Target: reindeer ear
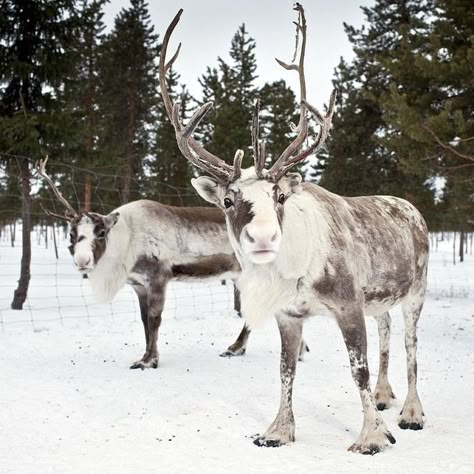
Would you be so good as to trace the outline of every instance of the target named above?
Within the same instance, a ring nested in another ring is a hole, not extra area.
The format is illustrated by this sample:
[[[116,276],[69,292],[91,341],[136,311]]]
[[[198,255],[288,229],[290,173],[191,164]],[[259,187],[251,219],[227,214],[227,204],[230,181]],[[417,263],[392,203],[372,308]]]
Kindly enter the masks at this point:
[[[279,186],[286,194],[291,192],[299,194],[302,190],[301,181],[302,183],[302,176],[298,173],[294,172],[290,172],[285,174],[278,183]]]
[[[104,217],[104,223],[107,230],[109,230],[116,224],[118,220],[120,215],[119,212],[113,212]]]
[[[199,177],[191,179],[191,183],[201,197],[205,200],[217,206],[222,208],[222,201],[224,197],[225,191],[223,187],[219,183],[216,179],[210,177],[204,176]]]

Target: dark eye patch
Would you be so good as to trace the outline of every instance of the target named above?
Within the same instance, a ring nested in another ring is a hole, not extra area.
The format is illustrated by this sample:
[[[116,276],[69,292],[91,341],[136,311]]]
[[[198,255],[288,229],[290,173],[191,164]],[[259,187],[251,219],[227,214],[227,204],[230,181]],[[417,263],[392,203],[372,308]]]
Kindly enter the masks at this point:
[[[283,219],[284,212],[284,208],[283,204],[285,203],[286,197],[277,184],[273,188],[273,198],[276,205],[276,210],[278,218],[280,225],[281,226]]]
[[[245,226],[252,220],[255,215],[252,209],[252,203],[242,198],[240,193],[236,193],[235,198],[234,206],[228,209],[228,213],[231,225],[235,236],[239,238],[242,231]]]
[[[103,239],[106,237],[107,231],[102,222],[94,227],[94,234],[97,239]]]
[[[77,240],[78,243],[85,239],[85,236],[83,235],[81,235]]]

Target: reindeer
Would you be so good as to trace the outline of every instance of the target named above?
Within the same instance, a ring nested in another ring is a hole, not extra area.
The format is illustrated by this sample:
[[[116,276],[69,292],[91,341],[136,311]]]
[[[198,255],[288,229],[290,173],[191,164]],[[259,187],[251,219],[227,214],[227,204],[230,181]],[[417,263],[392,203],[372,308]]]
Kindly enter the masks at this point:
[[[46,172],[47,158],[36,165],[37,171],[46,181],[66,210],[64,216],[45,210],[48,215],[67,221],[70,225],[70,244],[69,249],[76,267],[81,274],[87,275],[92,289],[98,300],[109,302],[126,283],[131,285],[138,297],[141,315],[145,333],[146,349],[142,358],[131,365],[131,369],[157,368],[159,360],[157,345],[159,331],[167,286],[170,280],[236,279],[240,269],[227,236],[224,217],[218,209],[199,207],[189,208],[168,206],[149,200],[140,200],[126,204],[106,215],[93,212],[77,212],[62,195]],[[238,337],[221,355],[227,357],[245,355],[250,330],[245,323]],[[310,350],[302,340],[299,359],[303,361],[304,353]],[[236,309],[240,313],[239,293],[235,292]]]
[[[230,241],[241,267],[241,272],[237,282],[241,295],[242,311],[250,327],[254,327],[265,317],[272,314],[276,316],[281,336],[281,399],[278,414],[265,433],[256,437],[253,442],[259,446],[280,446],[295,440],[295,425],[292,407],[292,390],[303,323],[309,315],[328,314],[334,317],[341,331],[348,352],[352,375],[360,395],[364,416],[361,434],[348,450],[364,454],[374,454],[395,440],[378,411],[388,407],[394,396],[387,377],[389,354],[390,318],[388,310],[401,303],[404,317],[408,376],[408,394],[400,414],[399,428],[417,430],[423,427],[423,410],[417,393],[416,328],[424,300],[429,249],[427,227],[420,213],[407,201],[391,196],[341,197],[311,183],[302,183],[302,176],[289,170],[321,148],[329,134],[335,103],[335,93],[331,95],[327,112],[324,116],[306,101],[304,62],[307,29],[304,11],[300,4],[295,5],[298,14],[297,31],[297,51],[299,43],[299,63],[289,64],[277,60],[280,65],[299,74],[301,99],[299,124],[294,129],[297,135],[269,169],[265,168],[264,144],[259,140],[259,113],[257,101],[252,126],[254,167],[241,169],[243,150],[237,150],[232,166],[206,150],[191,136],[212,105],[207,103],[197,110],[185,126],[180,122],[179,104],[173,104],[166,89],[165,75],[177,58],[181,44],[169,62],[165,62],[169,40],[182,14],[181,9],[169,25],[163,41],[159,66],[161,92],[182,154],[193,164],[208,174],[192,180],[193,185],[201,197],[223,210]],[[380,339],[379,377],[373,394],[370,387],[365,320],[366,315],[374,316],[378,323]],[[300,151],[308,133],[308,112],[319,124],[319,131],[312,144]]]

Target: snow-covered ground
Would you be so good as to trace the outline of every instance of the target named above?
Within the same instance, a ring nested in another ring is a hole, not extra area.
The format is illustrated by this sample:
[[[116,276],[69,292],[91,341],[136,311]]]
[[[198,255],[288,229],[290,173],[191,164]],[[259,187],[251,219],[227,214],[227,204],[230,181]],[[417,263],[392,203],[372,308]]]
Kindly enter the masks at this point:
[[[295,383],[294,404],[297,428],[295,444],[279,448],[260,448],[252,445],[251,435],[265,430],[276,414],[279,401],[279,335],[273,320],[252,334],[246,356],[232,359],[218,358],[218,353],[232,343],[243,323],[232,311],[232,285],[172,285],[159,338],[160,366],[158,370],[132,371],[127,367],[142,355],[144,342],[138,308],[133,293],[126,287],[111,305],[94,305],[86,284],[74,271],[63,241],[58,262],[51,250],[35,240],[30,296],[24,312],[10,311],[9,307],[18,272],[20,250],[4,239],[0,243],[0,473],[156,473],[199,473],[410,472],[419,473],[474,472],[472,437],[474,378],[474,257],[468,254],[464,263],[452,266],[452,241],[440,242],[430,261],[429,293],[419,326],[419,391],[426,415],[425,430],[417,432],[399,430],[396,419],[407,392],[402,318],[399,310],[392,311],[393,331],[389,376],[398,400],[383,416],[398,442],[373,458],[345,451],[356,438],[362,425],[361,403],[350,374],[346,351],[335,323],[328,318],[314,317],[305,325],[305,337],[312,350],[300,365]],[[377,365],[377,331],[375,321],[368,320],[371,378],[375,384]]]

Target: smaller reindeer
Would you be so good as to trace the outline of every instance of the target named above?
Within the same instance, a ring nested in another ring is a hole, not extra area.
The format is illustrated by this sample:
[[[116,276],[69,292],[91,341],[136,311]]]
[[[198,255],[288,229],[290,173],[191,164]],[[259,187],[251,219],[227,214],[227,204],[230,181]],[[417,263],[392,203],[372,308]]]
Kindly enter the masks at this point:
[[[77,212],[62,195],[46,172],[47,158],[37,164],[37,170],[46,181],[66,210],[65,216],[46,211],[49,215],[70,222],[70,251],[76,267],[80,273],[87,275],[92,289],[99,300],[110,301],[126,283],[131,285],[138,297],[141,315],[145,333],[146,349],[142,358],[131,365],[131,369],[157,368],[159,360],[157,344],[167,285],[172,280],[234,279],[238,276],[240,269],[227,236],[224,217],[220,211],[214,208],[196,207],[185,208],[168,206],[149,200],[140,200],[126,204],[106,215],[90,212]],[[236,356],[245,354],[250,330],[245,324],[237,339],[221,356]],[[302,340],[299,357],[301,361],[304,353],[310,350]],[[237,310],[240,306],[239,295],[236,290]]]

